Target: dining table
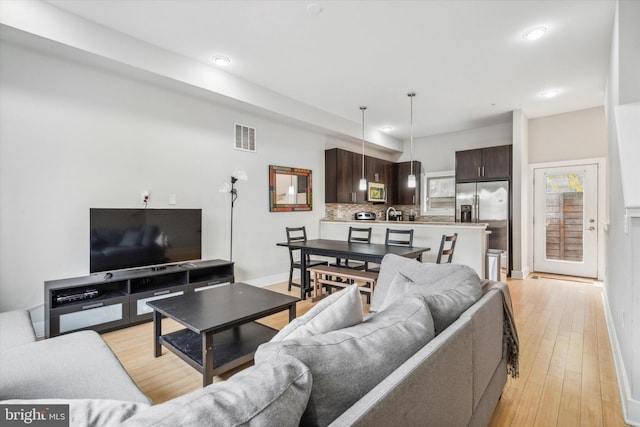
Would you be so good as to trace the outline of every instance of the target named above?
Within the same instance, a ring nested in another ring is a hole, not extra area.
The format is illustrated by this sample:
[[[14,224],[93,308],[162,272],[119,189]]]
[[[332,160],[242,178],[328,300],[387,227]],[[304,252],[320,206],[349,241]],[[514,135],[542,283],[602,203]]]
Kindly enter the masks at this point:
[[[431,250],[427,247],[403,246],[398,246],[375,243],[349,242],[345,240],[317,239],[311,239],[309,240],[289,243],[287,242],[277,243],[277,246],[287,247],[293,249],[301,249],[301,255],[300,259],[301,267],[301,284],[304,280],[304,285],[300,285],[301,293],[300,299],[306,299],[306,294],[310,287],[308,280],[306,260],[308,256],[314,255],[334,258],[347,259],[380,264],[385,255],[390,254],[416,259],[421,262],[423,253]]]

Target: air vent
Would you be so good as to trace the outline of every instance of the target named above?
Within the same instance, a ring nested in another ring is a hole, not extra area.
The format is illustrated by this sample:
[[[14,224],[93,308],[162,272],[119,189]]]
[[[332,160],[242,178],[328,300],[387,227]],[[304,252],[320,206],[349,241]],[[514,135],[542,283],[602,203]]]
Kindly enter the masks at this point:
[[[256,151],[256,129],[254,128],[239,124],[235,123],[235,148],[239,150],[254,152]]]

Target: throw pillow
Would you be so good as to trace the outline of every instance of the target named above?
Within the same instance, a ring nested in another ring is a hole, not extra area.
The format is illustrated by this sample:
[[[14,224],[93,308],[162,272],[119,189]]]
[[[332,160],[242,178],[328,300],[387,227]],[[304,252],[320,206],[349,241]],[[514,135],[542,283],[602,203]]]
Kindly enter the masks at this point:
[[[363,311],[362,300],[359,291],[358,286],[354,284],[342,290],[327,297],[322,300],[310,310],[302,316],[296,318],[282,329],[272,338],[272,342],[288,339],[293,339],[322,334],[330,331],[349,327],[362,322],[363,318],[362,311]]]
[[[391,282],[388,290],[386,293],[384,301],[380,305],[379,311],[383,311],[387,307],[392,304],[395,300],[408,293],[413,285],[416,284],[402,273],[397,273]]]
[[[312,380],[309,370],[304,364],[293,358],[283,355],[257,364],[234,375],[226,381],[216,383],[161,404],[155,405],[138,413],[124,422],[122,427],[147,426],[165,427],[188,426],[196,427],[207,426],[237,426],[241,425],[262,426],[297,426],[308,401],[311,392]]]
[[[379,311],[393,280],[399,272],[407,273],[410,270],[418,268],[421,264],[421,263],[415,260],[391,254],[386,254],[381,263],[378,279],[371,299],[370,310],[374,312]]]
[[[255,357],[257,363],[284,355],[292,356],[303,362],[310,370],[313,377],[313,386],[307,407],[302,418],[301,425],[328,425],[347,409],[355,403],[432,339],[434,335],[433,321],[428,307],[422,298],[418,297],[401,298],[381,312],[354,326],[314,336],[292,340],[265,343],[258,347]]]
[[[429,307],[434,320],[436,334],[438,334],[452,323],[468,308],[482,296],[482,282],[474,270],[467,266],[455,264],[422,264],[416,267],[408,269],[402,273],[397,273],[390,285],[380,309],[382,310],[398,298],[408,294],[423,296]]]

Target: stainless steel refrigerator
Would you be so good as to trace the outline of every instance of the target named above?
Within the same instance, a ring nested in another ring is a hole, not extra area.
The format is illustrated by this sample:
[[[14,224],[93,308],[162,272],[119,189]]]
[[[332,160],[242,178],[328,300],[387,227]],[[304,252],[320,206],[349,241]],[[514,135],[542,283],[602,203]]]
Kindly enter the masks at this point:
[[[456,187],[456,221],[466,221],[488,223],[488,229],[491,233],[488,240],[488,249],[498,249],[506,252],[506,266],[500,266],[510,272],[509,221],[510,216],[509,181],[494,181],[492,182],[458,183]],[[464,210],[470,210],[472,215],[464,214]]]

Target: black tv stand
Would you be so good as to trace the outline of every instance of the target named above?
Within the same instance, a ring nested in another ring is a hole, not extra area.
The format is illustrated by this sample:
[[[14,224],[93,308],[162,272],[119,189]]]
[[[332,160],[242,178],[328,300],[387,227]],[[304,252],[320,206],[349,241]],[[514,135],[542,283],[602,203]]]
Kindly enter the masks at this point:
[[[153,311],[145,302],[198,291],[224,283],[234,283],[234,262],[222,260],[207,260],[189,263],[189,268],[179,265],[171,265],[133,270],[123,270],[74,278],[45,281],[45,334],[47,338],[74,331],[88,329],[104,332],[151,320]]]

